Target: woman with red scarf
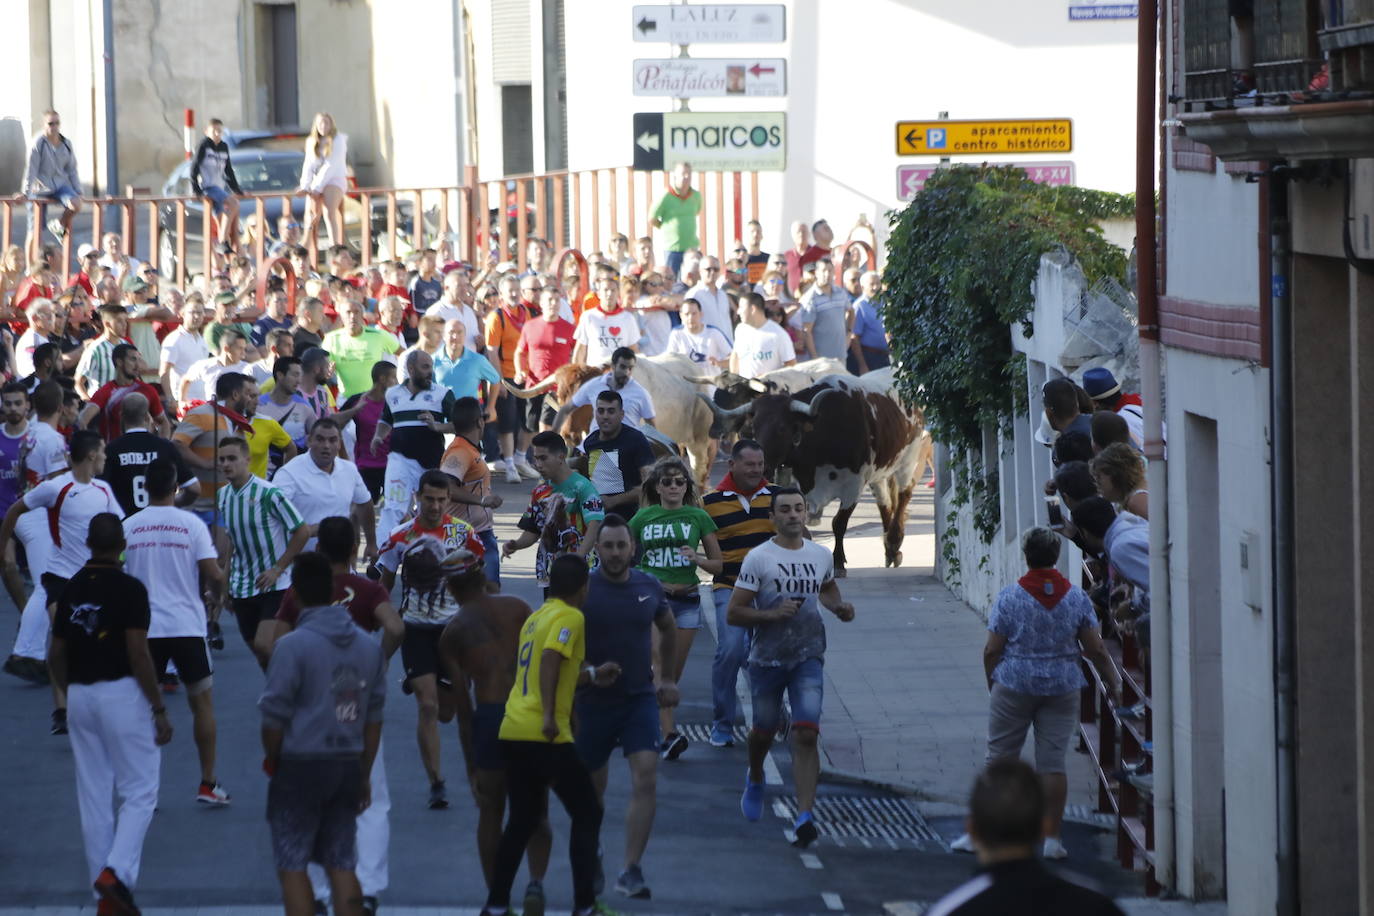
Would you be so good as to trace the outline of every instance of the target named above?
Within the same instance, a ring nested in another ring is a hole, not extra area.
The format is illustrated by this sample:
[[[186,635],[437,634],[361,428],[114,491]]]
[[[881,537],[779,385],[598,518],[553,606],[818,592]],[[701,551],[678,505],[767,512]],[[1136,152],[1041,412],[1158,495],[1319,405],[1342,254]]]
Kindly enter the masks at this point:
[[[1061,543],[1059,536],[1046,527],[1033,527],[1023,535],[1022,546],[1028,573],[1000,592],[988,617],[988,638],[982,655],[990,694],[987,761],[1019,758],[1028,730],[1034,727],[1036,768],[1044,782],[1048,819],[1043,854],[1049,860],[1068,856],[1059,835],[1067,792],[1066,764],[1067,750],[1078,719],[1081,689],[1086,685],[1079,659],[1084,656],[1094,664],[1104,683],[1109,685],[1117,706],[1121,703],[1121,679],[1102,642],[1098,621],[1089,597],[1056,569]],[[959,851],[974,851],[967,834],[952,845]]]

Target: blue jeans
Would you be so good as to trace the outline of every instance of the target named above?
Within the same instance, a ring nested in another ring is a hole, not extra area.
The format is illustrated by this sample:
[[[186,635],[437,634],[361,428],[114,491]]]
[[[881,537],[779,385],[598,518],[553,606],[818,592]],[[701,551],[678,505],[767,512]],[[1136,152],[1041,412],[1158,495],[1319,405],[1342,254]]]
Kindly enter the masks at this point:
[[[715,605],[715,616],[717,627],[717,645],[712,666],[713,723],[716,728],[727,731],[732,730],[738,710],[736,686],[740,670],[748,658],[750,635],[748,628],[729,625],[726,621],[728,604],[733,590],[728,588],[713,589],[711,594]]]
[[[485,575],[488,582],[500,585],[500,546],[492,528],[477,533],[484,548],[484,554],[483,558]]]
[[[787,694],[791,704],[793,726],[807,727],[818,732],[823,700],[823,661],[819,658],[810,658],[798,664],[785,666],[769,666],[750,664],[748,668],[753,708],[753,730],[770,735],[776,731],[781,717],[783,694]]]

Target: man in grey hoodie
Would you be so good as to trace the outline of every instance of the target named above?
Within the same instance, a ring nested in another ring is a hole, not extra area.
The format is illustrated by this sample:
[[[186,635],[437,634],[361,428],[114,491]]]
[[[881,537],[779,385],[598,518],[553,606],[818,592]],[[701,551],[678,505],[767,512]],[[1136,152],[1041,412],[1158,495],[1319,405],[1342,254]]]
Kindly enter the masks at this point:
[[[370,805],[370,774],[380,743],[385,692],[385,659],[381,647],[358,628],[344,607],[332,605],[333,575],[328,559],[316,551],[299,555],[293,565],[293,585],[303,609],[294,630],[276,642],[260,702],[265,770],[271,778],[268,795],[268,820],[287,916],[308,916],[315,912],[314,897],[307,873],[308,861],[319,861],[329,873],[334,911],[339,916],[364,916],[363,897],[356,875],[356,815]]]
[[[49,109],[43,115],[44,130],[35,137],[30,149],[21,196],[40,201],[51,200],[63,206],[62,215],[48,221],[47,228],[60,243],[64,240],[75,214],[81,210],[80,182],[75,156],[70,141],[60,132],[61,120],[57,112]],[[38,234],[34,230],[29,238],[36,239]]]

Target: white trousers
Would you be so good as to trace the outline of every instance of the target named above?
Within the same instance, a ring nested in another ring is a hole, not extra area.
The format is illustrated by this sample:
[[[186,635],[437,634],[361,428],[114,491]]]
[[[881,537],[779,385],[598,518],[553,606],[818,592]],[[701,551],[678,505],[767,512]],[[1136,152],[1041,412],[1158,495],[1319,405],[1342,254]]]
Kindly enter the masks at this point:
[[[380,744],[370,776],[371,805],[357,817],[357,862],[356,873],[364,896],[377,896],[389,886],[388,858],[390,798],[384,763],[384,749]],[[331,888],[325,868],[312,861],[307,868],[315,898],[319,900],[330,900]]]
[[[121,881],[132,890],[137,884],[144,840],[158,801],[161,753],[156,744],[151,708],[133,677],[112,681],[68,685],[68,726],[75,767],[79,811],[90,882],[94,882],[103,868],[110,867]]]
[[[379,547],[383,546],[393,530],[404,522],[411,514],[411,507],[419,487],[419,481],[425,469],[414,459],[392,452],[388,454],[383,491],[383,503],[378,524],[377,540]]]
[[[16,533],[24,547],[34,588],[23,608],[18,636],[13,649],[13,655],[40,660],[46,660],[50,623],[46,608],[47,594],[41,583],[42,573],[46,571],[54,548],[51,537],[46,510],[33,510],[19,516]]]

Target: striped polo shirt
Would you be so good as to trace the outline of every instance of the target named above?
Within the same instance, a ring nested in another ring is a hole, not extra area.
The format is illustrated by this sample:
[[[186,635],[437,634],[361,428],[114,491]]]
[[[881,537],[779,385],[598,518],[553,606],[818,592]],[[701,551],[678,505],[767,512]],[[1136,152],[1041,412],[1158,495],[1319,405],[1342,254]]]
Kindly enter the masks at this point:
[[[724,561],[721,573],[713,577],[713,589],[733,588],[746,554],[753,548],[766,541],[776,533],[772,518],[773,491],[766,482],[751,496],[740,494],[731,489],[712,492],[703,498],[703,507],[717,525],[716,535]]]
[[[217,503],[223,527],[227,530],[233,549],[229,573],[229,595],[235,598],[250,597],[260,593],[255,583],[258,576],[276,563],[284,553],[293,532],[304,523],[300,514],[280,489],[256,477],[251,477],[240,489],[230,484],[222,487],[217,494]],[[291,586],[289,567],[278,579],[272,590],[283,590]]]
[[[114,380],[116,374],[112,359],[113,349],[120,343],[129,342],[124,340],[114,342],[101,338],[90,345],[79,359],[75,372],[76,378],[87,377],[92,383],[89,390],[94,391],[106,383]]]
[[[413,393],[405,382],[386,391],[381,421],[392,428],[390,439],[391,452],[415,460],[422,468],[433,469],[439,465],[444,449],[444,436],[430,429],[421,418],[421,414],[428,412],[437,424],[449,422],[456,399],[452,391],[436,382],[431,382],[430,387]]]

